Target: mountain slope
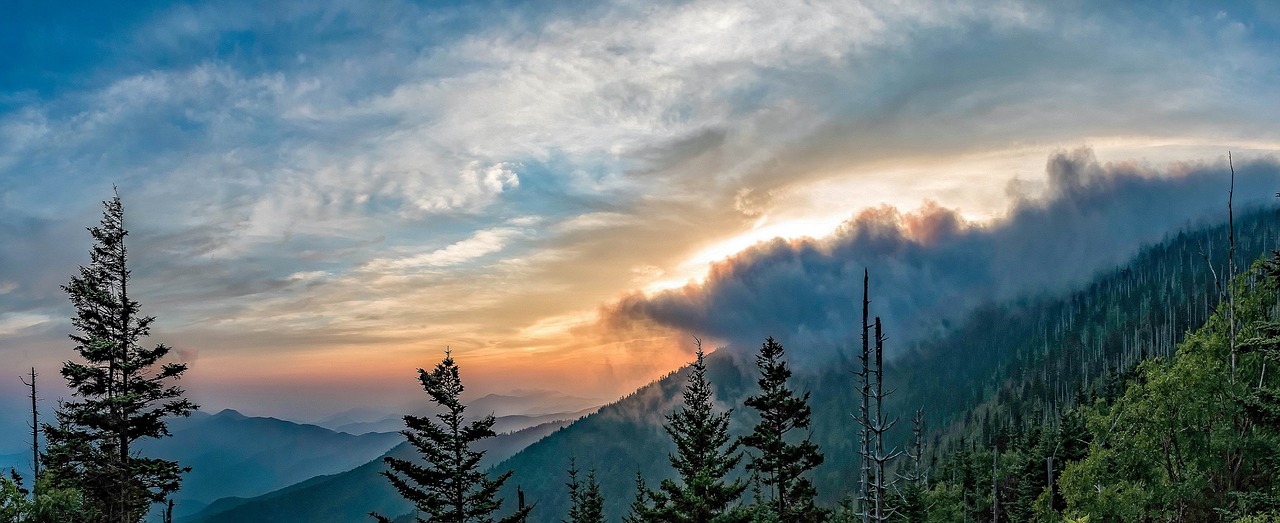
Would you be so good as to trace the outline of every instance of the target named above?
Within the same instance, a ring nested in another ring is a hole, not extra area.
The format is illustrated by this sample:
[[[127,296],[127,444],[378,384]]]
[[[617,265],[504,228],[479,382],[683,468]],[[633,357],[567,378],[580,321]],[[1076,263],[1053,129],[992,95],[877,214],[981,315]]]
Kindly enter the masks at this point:
[[[312,478],[302,482],[252,499],[230,498],[219,500],[194,517],[182,519],[182,523],[270,523],[281,522],[340,523],[370,521],[366,513],[373,511],[392,516],[409,512],[413,507],[403,500],[380,473],[385,467],[380,457],[345,472]],[[487,453],[481,465],[487,467],[514,454],[522,448],[568,425],[570,421],[558,421],[487,439],[481,446]],[[415,451],[405,442],[385,454],[405,459],[414,459]]]
[[[1020,396],[1034,399],[1018,404],[1026,412],[1045,411],[1070,400],[1078,389],[1096,386],[1113,370],[1145,356],[1169,351],[1188,329],[1203,322],[1216,298],[1212,275],[1224,273],[1220,254],[1212,271],[1205,259],[1215,246],[1225,252],[1225,226],[1169,236],[1162,244],[1146,248],[1128,264],[1101,275],[1088,287],[1066,295],[1029,297],[1010,303],[985,305],[943,334],[910,348],[887,369],[887,388],[898,391],[886,401],[886,410],[906,418],[923,405],[930,428],[969,423],[981,425],[970,410],[994,399],[1009,405]],[[606,513],[610,520],[620,519],[633,495],[634,474],[639,471],[651,486],[671,475],[665,455],[674,450],[662,430],[663,416],[674,409],[685,375],[677,371],[524,450],[497,468],[517,471],[503,496],[514,500],[514,484],[520,484],[538,507],[529,521],[556,522],[567,512],[564,469],[573,455],[581,469],[596,468],[606,499]],[[850,492],[855,483],[857,431],[850,414],[854,411],[852,350],[846,349],[838,361],[828,361],[821,372],[795,376],[794,387],[812,392],[814,438],[828,458],[813,474],[822,502],[831,503]],[[744,398],[755,391],[755,377],[748,353],[739,349],[714,352],[707,361],[718,401],[735,409],[731,430],[741,435],[755,422],[751,411],[741,406]],[[1237,217],[1239,260],[1252,260],[1278,243],[1274,211],[1266,210]],[[987,425],[1009,423],[1013,413],[1008,409],[984,411]],[[787,345],[789,359],[808,358],[806,347]]]
[[[171,438],[141,441],[140,451],[147,455],[174,460],[193,469],[185,475],[181,491],[175,496],[176,514],[192,514],[217,499],[230,496],[253,496],[269,492],[318,475],[331,474],[352,468],[382,454],[402,439],[396,433],[375,433],[356,436],[311,425],[304,425],[273,418],[247,417],[233,410],[225,410],[214,415],[199,412],[188,418],[181,418],[170,421]]]

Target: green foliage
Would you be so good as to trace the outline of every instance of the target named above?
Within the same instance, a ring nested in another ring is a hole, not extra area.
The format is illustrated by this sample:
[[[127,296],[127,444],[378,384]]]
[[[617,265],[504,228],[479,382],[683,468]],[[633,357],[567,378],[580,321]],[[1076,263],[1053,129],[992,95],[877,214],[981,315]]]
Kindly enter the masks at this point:
[[[818,448],[808,436],[810,421],[809,393],[798,396],[787,386],[792,373],[783,359],[785,348],[770,336],[764,343],[756,357],[756,365],[760,372],[759,385],[760,393],[745,399],[745,405],[757,410],[761,416],[752,433],[740,439],[743,445],[756,449],[746,467],[760,479],[765,490],[763,496],[756,498],[756,511],[789,522],[813,522],[825,520],[825,511],[814,505],[816,490],[808,478],[801,476],[823,462],[823,457]],[[803,431],[804,437],[800,442],[787,441],[791,431]],[[761,505],[769,505],[768,511],[762,510]]]
[[[502,503],[497,492],[511,475],[510,471],[491,478],[478,466],[485,452],[473,448],[477,442],[496,436],[492,429],[495,419],[491,414],[468,422],[464,415],[466,407],[458,400],[464,389],[457,365],[447,350],[446,356],[430,373],[419,368],[419,380],[433,402],[443,407],[443,411],[435,416],[440,422],[433,421],[430,417],[404,416],[407,429],[402,432],[421,457],[420,461],[386,456],[384,461],[390,469],[382,472],[401,495],[419,510],[429,515],[430,521],[453,523],[490,523]],[[527,507],[499,520],[503,523],[515,523],[523,520],[530,511]],[[376,513],[369,513],[381,522],[390,523],[390,519]],[[419,522],[429,521],[418,517]]]
[[[1267,512],[1247,515],[1232,520],[1232,523],[1280,523],[1280,511],[1272,510]]]
[[[30,512],[30,502],[26,496],[30,493],[21,487],[21,479],[16,472],[11,472],[11,477],[0,477],[0,523],[17,523],[23,521]]]
[[[184,390],[169,383],[180,378],[188,366],[178,363],[160,363],[171,350],[162,344],[150,349],[139,346],[139,339],[148,336],[154,317],[140,315],[140,305],[127,294],[130,274],[127,264],[123,207],[118,195],[106,203],[101,225],[89,229],[94,240],[90,265],[80,267],[79,273],[64,287],[77,311],[72,323],[78,332],[71,337],[83,362],[67,361],[60,370],[77,399],[60,403],[56,413],[57,425],[44,424],[48,450],[42,460],[51,474],[51,486],[56,490],[71,489],[82,493],[85,505],[96,515],[88,521],[139,522],[152,504],[164,501],[169,494],[179,489],[184,469],[177,462],[139,456],[134,445],[140,438],[158,438],[170,435],[165,417],[187,415],[197,407],[182,397]]]
[[[1269,379],[1261,374],[1267,358],[1262,350],[1242,353],[1236,374],[1232,374],[1229,317],[1223,310],[1182,343],[1174,360],[1155,360],[1143,364],[1123,395],[1110,404],[1100,401],[1086,410],[1091,431],[1097,437],[1087,457],[1064,472],[1062,485],[1070,513],[1088,514],[1095,520],[1142,521],[1177,519],[1221,522],[1225,515],[1247,513],[1260,507],[1256,493],[1274,491],[1273,477],[1280,472],[1273,457],[1280,451],[1280,434],[1260,416],[1252,415],[1244,398],[1258,399],[1258,392],[1274,386],[1274,375]],[[1235,316],[1241,325],[1241,338],[1258,340],[1268,336],[1276,298],[1274,284],[1248,276],[1234,283],[1237,297]]]
[[[941,336],[929,337],[888,365],[886,387],[898,389],[885,408],[895,412],[926,405],[932,427],[954,427],[943,435],[944,447],[961,439],[990,442],[1002,426],[1026,425],[1039,415],[1053,415],[1070,410],[1083,390],[1086,401],[1091,395],[1114,396],[1123,392],[1126,371],[1147,358],[1158,357],[1171,358],[1183,336],[1207,322],[1220,298],[1216,277],[1226,273],[1225,260],[1217,257],[1212,265],[1205,261],[1206,246],[1225,245],[1228,227],[1222,225],[1174,234],[1159,243],[1145,248],[1118,270],[1102,274],[1079,290],[1062,294],[1055,293],[981,306],[961,322],[949,326]],[[1280,230],[1274,207],[1235,216],[1237,254],[1240,259],[1255,259],[1267,254]],[[834,414],[815,404],[815,419]],[[826,450],[833,448],[820,432],[814,436]]]
[[[966,514],[965,495],[962,485],[954,483],[939,482],[930,490],[926,492],[925,497],[927,509],[924,521],[930,523],[938,523],[966,521]]]
[[[740,445],[728,433],[730,411],[715,413],[711,386],[707,378],[703,351],[699,342],[695,361],[683,394],[683,408],[668,416],[666,430],[676,447],[677,453],[668,457],[679,478],[679,482],[669,479],[663,480],[658,491],[649,492],[653,505],[652,520],[667,523],[723,523],[746,522],[749,514],[738,505],[739,498],[747,486],[742,480],[727,480],[743,457],[737,450]]]
[[[10,477],[0,477],[0,523],[54,523],[92,521],[98,518],[85,503],[79,492],[73,489],[54,487],[47,474],[41,474],[35,489],[38,494],[32,494],[22,486],[22,478],[15,472],[11,471]]]

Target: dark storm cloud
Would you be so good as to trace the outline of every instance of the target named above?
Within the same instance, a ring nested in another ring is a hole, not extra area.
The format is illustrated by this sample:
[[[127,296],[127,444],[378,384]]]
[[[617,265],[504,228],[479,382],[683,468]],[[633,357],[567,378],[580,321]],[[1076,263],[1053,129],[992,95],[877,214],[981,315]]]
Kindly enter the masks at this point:
[[[864,266],[870,271],[874,314],[882,316],[896,347],[935,331],[983,301],[1013,297],[1022,293],[1062,290],[1086,281],[1099,271],[1120,264],[1140,248],[1181,227],[1225,219],[1229,175],[1226,162],[1175,165],[1163,173],[1135,164],[1099,164],[1089,148],[1053,154],[1046,165],[1048,184],[1041,197],[1019,196],[1006,217],[984,227],[969,223],[955,211],[931,204],[908,214],[887,206],[861,211],[827,239],[765,242],[714,265],[705,282],[648,296],[634,293],[606,310],[607,322],[618,325],[639,319],[714,337],[738,347],[752,347],[769,334],[805,351],[827,352],[850,340],[856,329]],[[1280,186],[1280,162],[1270,158],[1236,164],[1236,209],[1262,205]]]

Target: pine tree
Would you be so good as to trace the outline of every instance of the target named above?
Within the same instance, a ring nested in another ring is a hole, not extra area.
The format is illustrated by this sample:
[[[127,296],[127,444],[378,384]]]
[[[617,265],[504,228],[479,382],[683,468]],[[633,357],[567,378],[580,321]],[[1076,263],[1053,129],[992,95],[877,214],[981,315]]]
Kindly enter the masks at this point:
[[[495,419],[491,414],[468,422],[464,414],[466,407],[458,398],[464,390],[457,365],[447,349],[446,356],[430,373],[419,368],[419,379],[432,401],[444,408],[443,412],[435,415],[439,423],[428,417],[405,415],[406,430],[402,432],[410,444],[422,455],[423,461],[411,461],[388,456],[383,459],[390,469],[382,473],[405,499],[413,503],[417,509],[429,515],[429,520],[417,517],[418,522],[465,523],[489,523],[493,521],[493,513],[502,507],[497,493],[513,472],[508,471],[491,479],[478,465],[486,451],[471,448],[479,441],[496,435],[492,429]],[[498,521],[505,523],[522,522],[532,507],[525,507]],[[390,519],[375,513],[370,513],[381,523],[391,523]]]
[[[623,519],[623,523],[648,523],[652,521],[654,517],[652,508],[649,503],[649,492],[641,474],[637,471],[635,480],[636,488],[636,493],[628,514]]]
[[[568,471],[569,480],[566,484],[569,490],[569,495],[570,507],[568,517],[562,523],[578,523],[582,517],[583,509],[581,499],[583,486],[578,479],[578,475],[579,471],[576,466],[576,459],[571,457]]]
[[[601,491],[601,486],[597,479],[595,469],[588,470],[586,489],[582,496],[582,515],[580,523],[604,523],[605,519],[603,511],[604,499],[603,495]]]
[[[728,481],[727,476],[736,468],[742,457],[737,451],[740,444],[729,436],[728,429],[730,412],[714,412],[711,385],[706,376],[706,368],[700,340],[695,339],[697,346],[697,357],[691,368],[690,376],[683,394],[683,408],[667,416],[666,430],[676,444],[677,454],[668,456],[679,476],[680,482],[668,479],[662,481],[659,492],[652,493],[655,521],[675,523],[726,523],[747,521],[750,514],[736,503],[747,486],[742,480]]]
[[[56,413],[56,425],[44,424],[47,446],[44,462],[54,488],[78,490],[88,510],[95,513],[91,521],[130,523],[140,521],[154,503],[162,502],[180,487],[182,473],[188,470],[174,461],[139,456],[134,443],[143,438],[169,437],[166,417],[189,415],[197,406],[183,397],[184,390],[172,384],[188,369],[184,363],[159,363],[172,349],[162,344],[149,349],[139,345],[139,339],[148,336],[155,317],[140,315],[140,305],[130,297],[123,206],[118,195],[104,203],[105,211],[100,226],[88,229],[96,242],[91,251],[91,262],[64,286],[77,312],[73,324],[78,333],[70,335],[83,362],[67,361],[60,370],[77,400],[61,403]]]
[[[802,441],[795,443],[787,441],[788,434],[795,430],[810,429],[809,393],[798,396],[786,385],[792,374],[783,358],[785,348],[770,336],[762,346],[756,357],[756,363],[761,375],[758,381],[761,392],[746,399],[745,404],[759,411],[761,418],[752,433],[742,438],[742,444],[759,450],[747,465],[747,469],[756,473],[767,492],[762,493],[766,499],[756,499],[757,503],[769,503],[773,511],[783,522],[815,522],[825,519],[825,511],[814,505],[816,490],[811,481],[801,475],[821,464],[824,458],[807,433]]]
[[[578,471],[575,461],[572,457],[568,471],[570,481],[565,485],[569,488],[570,506],[569,517],[563,523],[604,523],[603,506],[603,497],[593,469],[589,471],[585,484],[578,480]]]

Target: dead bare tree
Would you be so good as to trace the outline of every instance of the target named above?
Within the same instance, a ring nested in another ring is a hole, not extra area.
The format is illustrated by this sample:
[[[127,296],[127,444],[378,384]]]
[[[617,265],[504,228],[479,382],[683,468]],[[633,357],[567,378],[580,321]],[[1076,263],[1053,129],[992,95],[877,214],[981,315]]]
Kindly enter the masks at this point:
[[[874,480],[872,492],[875,510],[874,519],[877,523],[888,521],[895,513],[891,507],[886,506],[889,489],[893,482],[886,479],[886,465],[901,453],[895,449],[886,450],[884,444],[884,435],[897,423],[898,418],[888,419],[883,410],[883,399],[894,391],[890,390],[886,392],[883,387],[883,346],[885,339],[882,329],[881,319],[876,317],[874,326],[875,330],[875,361],[871,374],[875,383],[873,420],[867,428],[874,436],[874,447],[872,454],[874,465]]]
[[[871,390],[869,322],[869,272],[864,267],[864,287],[861,326],[862,349],[860,355],[861,370],[856,374],[860,380],[860,408],[857,418],[860,427],[860,475],[859,508],[862,523],[868,523],[870,519],[870,512],[869,507],[871,499],[869,493],[871,482],[871,459],[870,404]]]
[[[1226,287],[1228,295],[1228,314],[1230,338],[1231,366],[1231,382],[1234,383],[1236,379],[1237,355],[1236,336],[1235,304],[1234,281],[1236,273],[1235,264],[1235,258],[1236,250],[1233,211],[1233,203],[1234,181],[1235,176],[1231,152],[1229,152],[1228,157],[1231,176],[1228,198],[1228,212],[1229,224],[1228,239],[1229,243],[1228,262],[1228,278]]]
[[[32,491],[34,496],[37,480],[40,474],[39,430],[38,411],[38,405],[36,383],[36,378],[38,375],[34,367],[30,368],[30,382],[20,377],[22,383],[30,388],[29,397],[31,401],[31,421],[30,425],[32,442],[31,442],[33,474],[32,479]]]
[[[890,420],[883,413],[883,398],[892,393],[883,389],[883,344],[886,339],[883,334],[881,319],[877,316],[873,325],[869,323],[869,272],[864,268],[864,287],[862,321],[862,351],[860,355],[861,370],[855,374],[859,378],[861,404],[856,419],[860,426],[860,451],[861,471],[859,497],[859,512],[863,523],[887,521],[894,513],[887,505],[889,487],[895,482],[887,480],[886,465],[901,453],[895,449],[886,451],[884,447],[884,435],[898,422],[897,418]],[[874,327],[874,351],[872,351],[870,331]]]

